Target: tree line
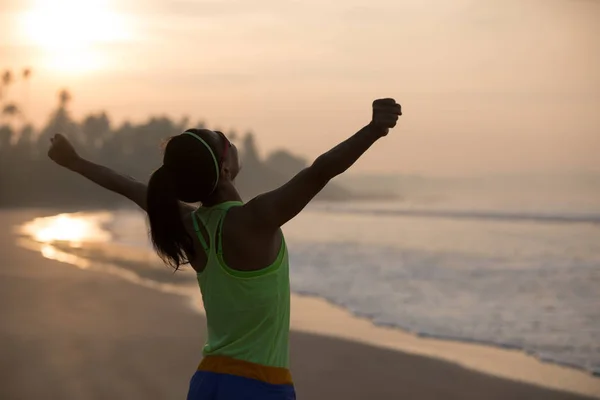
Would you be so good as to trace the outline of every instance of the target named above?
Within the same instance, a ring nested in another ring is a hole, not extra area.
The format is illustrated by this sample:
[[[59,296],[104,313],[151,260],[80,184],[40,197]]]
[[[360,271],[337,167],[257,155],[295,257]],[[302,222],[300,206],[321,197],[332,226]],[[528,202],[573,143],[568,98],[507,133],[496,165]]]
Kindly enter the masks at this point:
[[[208,127],[202,121],[193,123],[187,117],[176,120],[164,116],[152,117],[141,123],[125,122],[115,127],[106,112],[91,113],[76,122],[68,110],[73,98],[69,90],[61,90],[58,94],[58,103],[44,127],[36,130],[27,120],[26,109],[7,99],[7,88],[16,82],[12,73],[4,72],[2,81],[0,102],[2,113],[0,124],[0,207],[116,207],[124,204],[124,200],[53,164],[46,156],[49,140],[56,133],[63,133],[69,138],[83,156],[95,162],[103,164],[146,182],[153,170],[160,166],[162,146],[167,138],[179,134],[189,128]],[[251,131],[239,136],[236,132],[229,132],[228,136],[237,141],[243,168],[236,182],[243,197],[247,199],[285,183],[289,178],[307,165],[305,160],[285,150],[278,150],[261,159],[258,153],[255,136]],[[348,190],[331,183],[320,197],[331,200],[342,200],[352,197]],[[32,70],[26,69],[20,74],[22,83],[29,78]]]

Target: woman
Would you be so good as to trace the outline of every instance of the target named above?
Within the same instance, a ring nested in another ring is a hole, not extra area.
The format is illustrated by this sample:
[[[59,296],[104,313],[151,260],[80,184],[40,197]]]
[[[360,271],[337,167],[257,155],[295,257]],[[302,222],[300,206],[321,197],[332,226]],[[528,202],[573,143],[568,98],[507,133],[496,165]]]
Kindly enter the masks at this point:
[[[192,129],[170,139],[166,147],[162,166],[153,173],[147,185],[81,158],[63,135],[54,135],[48,156],[60,165],[80,174],[101,186],[129,198],[148,213],[153,245],[163,260],[176,269],[188,262],[196,272],[206,312],[208,336],[203,351],[203,359],[191,380],[188,399],[295,399],[295,394],[289,367],[289,342],[290,296],[288,256],[281,226],[298,214],[331,179],[347,170],[367,149],[396,125],[402,109],[392,98],[374,101],[372,121],[351,137],[321,156],[280,188],[261,195],[244,204],[233,183],[240,169],[237,150],[222,133],[203,129]],[[192,203],[202,203],[200,208],[191,207]]]

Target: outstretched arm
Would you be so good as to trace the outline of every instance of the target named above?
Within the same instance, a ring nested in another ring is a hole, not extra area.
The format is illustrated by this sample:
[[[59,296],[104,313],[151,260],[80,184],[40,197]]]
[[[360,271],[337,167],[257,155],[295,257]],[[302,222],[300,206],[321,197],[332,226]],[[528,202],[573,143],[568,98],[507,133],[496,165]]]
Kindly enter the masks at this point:
[[[245,206],[249,217],[256,229],[269,233],[276,233],[279,228],[298,214],[326,185],[331,179],[347,170],[380,138],[387,135],[390,129],[396,125],[398,118],[401,114],[401,107],[392,99],[381,99],[373,102],[373,117],[371,122],[348,139],[317,158],[312,165],[301,171],[286,184],[277,189],[259,196],[252,200]]]
[[[56,134],[51,140],[51,145],[47,155],[58,164],[68,169],[81,175],[104,188],[119,194],[131,200],[144,210],[146,210],[146,199],[147,185],[132,178],[118,173],[106,167],[91,162],[80,157],[66,137],[60,134]]]

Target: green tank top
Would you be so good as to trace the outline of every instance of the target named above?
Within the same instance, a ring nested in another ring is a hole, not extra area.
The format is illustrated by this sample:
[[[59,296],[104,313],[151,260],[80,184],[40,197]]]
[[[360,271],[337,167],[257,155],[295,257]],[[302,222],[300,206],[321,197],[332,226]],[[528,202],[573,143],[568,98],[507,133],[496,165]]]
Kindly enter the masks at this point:
[[[269,267],[255,271],[240,271],[229,268],[224,262],[222,250],[222,229],[224,218],[230,208],[244,204],[240,202],[226,202],[212,207],[200,207],[193,215],[196,233],[208,256],[208,260],[204,270],[197,275],[206,313],[208,337],[203,350],[203,356],[225,356],[262,365],[289,369],[290,286],[289,281],[289,262],[284,237],[276,260]],[[210,241],[206,244],[200,231],[200,224],[204,225]]]

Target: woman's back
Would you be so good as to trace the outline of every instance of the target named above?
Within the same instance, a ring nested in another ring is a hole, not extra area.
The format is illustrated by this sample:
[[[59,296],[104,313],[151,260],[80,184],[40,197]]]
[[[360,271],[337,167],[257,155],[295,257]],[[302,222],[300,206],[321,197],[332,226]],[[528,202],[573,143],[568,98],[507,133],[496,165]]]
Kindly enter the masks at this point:
[[[208,338],[203,352],[205,356],[223,356],[271,367],[282,368],[289,368],[289,305],[290,297],[288,256],[285,242],[281,240],[278,254],[271,264],[255,270],[246,270],[234,269],[227,265],[224,255],[227,251],[223,242],[223,226],[229,211],[241,206],[242,202],[226,202],[210,207],[201,207],[192,214],[192,222],[197,240],[206,256],[206,261],[197,274],[207,316]]]

